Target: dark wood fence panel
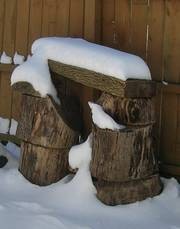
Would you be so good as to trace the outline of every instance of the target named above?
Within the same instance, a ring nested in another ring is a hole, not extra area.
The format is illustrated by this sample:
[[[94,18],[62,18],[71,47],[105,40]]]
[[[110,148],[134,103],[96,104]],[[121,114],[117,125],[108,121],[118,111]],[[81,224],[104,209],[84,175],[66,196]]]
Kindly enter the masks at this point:
[[[179,63],[180,55],[180,29],[178,21],[180,20],[180,1],[172,0],[116,0],[111,2],[107,0],[103,0],[102,35],[102,43],[109,46],[136,54],[142,57],[148,64],[152,74],[152,78],[158,82],[158,94],[156,97],[155,102],[157,114],[157,122],[156,131],[158,143],[157,152],[162,163],[162,171],[168,173],[180,176],[180,150],[179,139],[180,129],[179,125],[180,121],[179,109],[180,77],[180,67]],[[169,84],[163,85],[162,81],[165,81]]]

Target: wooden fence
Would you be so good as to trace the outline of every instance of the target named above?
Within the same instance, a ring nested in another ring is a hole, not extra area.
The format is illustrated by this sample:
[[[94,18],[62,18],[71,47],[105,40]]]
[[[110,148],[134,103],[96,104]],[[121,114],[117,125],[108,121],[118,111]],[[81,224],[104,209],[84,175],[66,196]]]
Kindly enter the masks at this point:
[[[159,86],[159,93],[156,99],[159,148],[159,156],[162,163],[162,171],[168,172],[172,174],[180,176],[180,95],[180,67],[179,63],[180,51],[180,29],[179,25],[180,15],[180,0],[0,0],[0,52],[5,51],[12,56],[16,51],[27,56],[30,52],[30,48],[33,41],[39,37],[46,36],[64,36],[81,37],[118,49],[136,54],[142,57],[148,64],[152,73],[153,79],[157,81]],[[9,83],[11,67],[4,69],[0,64],[0,116],[18,119],[20,96],[12,92]],[[82,103],[86,104],[87,100],[92,98],[93,94],[91,90],[81,86]],[[88,116],[89,110],[85,108],[85,116]],[[163,85],[162,81],[167,81]]]

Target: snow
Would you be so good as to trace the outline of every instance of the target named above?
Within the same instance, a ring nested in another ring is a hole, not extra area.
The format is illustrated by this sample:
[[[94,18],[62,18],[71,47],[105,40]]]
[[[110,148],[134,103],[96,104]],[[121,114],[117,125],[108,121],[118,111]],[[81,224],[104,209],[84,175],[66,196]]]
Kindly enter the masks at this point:
[[[18,124],[18,122],[16,120],[12,119],[11,118],[11,123],[9,119],[0,117],[0,133],[4,134],[8,134],[9,133],[11,135],[15,135],[16,133],[17,128]]]
[[[5,134],[7,134],[9,129],[9,119],[4,118],[0,117],[0,133]]]
[[[19,54],[16,52],[15,53],[15,54],[13,58],[13,61],[15,65],[19,65],[23,63],[25,59],[25,57],[24,56]]]
[[[0,63],[5,64],[11,64],[12,62],[12,58],[5,53],[7,52],[3,52],[0,59]]]
[[[4,168],[0,169],[0,228],[5,229],[78,229],[129,229],[180,229],[180,186],[175,179],[163,179],[164,187],[164,191],[158,196],[139,202],[133,204],[121,205],[115,207],[103,205],[95,196],[95,190],[89,172],[82,165],[81,160],[76,162],[72,159],[71,166],[80,168],[75,176],[70,174],[55,184],[45,187],[39,187],[28,182],[19,172],[17,168],[17,163],[11,163],[16,160],[0,145],[0,155],[4,154],[8,154],[9,162],[11,166],[7,164]],[[75,149],[73,154],[85,154],[89,155],[91,141],[89,136],[88,141]],[[88,157],[85,164],[87,165],[90,158]],[[80,153],[77,151],[79,147]]]
[[[92,147],[91,149],[92,139],[92,135],[90,134],[86,141],[84,143],[77,145],[73,146],[70,150],[69,155],[69,164],[73,170],[74,169],[75,169],[83,167],[83,166],[88,167],[91,159],[91,155]]]
[[[100,105],[90,102],[88,103],[91,109],[92,115],[92,119],[94,124],[96,124],[99,128],[104,129],[108,128],[106,129],[117,130],[123,129],[126,127],[123,125],[121,125],[115,122],[113,118],[106,113],[105,113],[103,109]]]
[[[16,135],[16,134],[18,123],[16,120],[12,119],[11,120],[11,124],[9,132],[10,132],[10,135]]]
[[[43,98],[47,94],[51,95],[58,102],[57,93],[53,84],[51,80],[50,74],[48,66],[48,59],[58,61],[67,64],[84,68],[118,78],[119,79],[126,80],[127,78],[146,79],[151,79],[151,77],[149,69],[145,62],[139,57],[134,55],[123,52],[110,48],[88,42],[82,39],[76,38],[63,38],[52,37],[48,38],[41,38],[35,41],[32,46],[32,57],[27,59],[28,60],[19,66],[13,71],[11,79],[11,84],[21,81],[29,82],[33,86],[35,90],[40,92],[40,93]]]

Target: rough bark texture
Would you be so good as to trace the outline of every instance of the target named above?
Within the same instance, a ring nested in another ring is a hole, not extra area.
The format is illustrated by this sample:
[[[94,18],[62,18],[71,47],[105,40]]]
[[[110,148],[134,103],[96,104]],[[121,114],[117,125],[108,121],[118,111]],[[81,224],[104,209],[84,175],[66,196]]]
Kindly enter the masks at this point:
[[[159,175],[153,175],[149,177],[144,179],[138,180],[134,180],[127,182],[116,182],[118,183],[112,182],[98,181],[94,182],[95,185],[97,189],[97,197],[104,203],[108,205],[126,204],[135,202],[143,200],[149,197],[152,197],[158,195],[162,190],[162,184],[160,180]]]
[[[136,99],[128,98],[122,98],[105,93],[104,92],[98,100],[97,103],[103,107],[104,111],[108,113],[115,120],[119,123],[127,125],[145,125],[153,123],[155,123],[155,110],[153,102],[154,101],[150,98],[142,98]]]
[[[90,167],[92,176],[98,179],[116,182],[129,181],[133,179],[139,179],[147,177],[157,171],[157,163],[154,156],[154,146],[152,136],[152,125],[148,126],[136,128],[126,128],[122,130],[118,131],[113,131],[106,129],[101,129],[93,124],[92,135],[93,133],[92,148],[92,159]]]
[[[34,96],[41,97],[40,93],[34,89],[32,85],[30,83],[26,82],[18,82],[12,85],[13,90],[19,91],[21,94],[33,95]]]
[[[80,131],[81,126],[80,121],[81,116],[77,109],[73,109],[73,105],[69,106],[63,103],[59,107],[54,104],[52,99],[49,96],[45,98],[34,97],[26,95],[23,95],[22,102],[22,107],[20,120],[17,131],[17,136],[21,139],[34,144],[46,147],[57,148],[68,148],[75,144],[76,144]]]
[[[30,182],[41,186],[51,184],[58,181],[68,173],[68,155],[69,149],[56,149],[46,148],[28,143],[24,142],[22,142],[21,147],[21,155],[19,169],[20,171]]]
[[[118,78],[109,76],[82,68],[65,64],[51,60],[49,60],[48,62],[51,71],[56,73],[64,77],[72,80],[86,86],[96,89],[121,97],[135,98],[142,97],[140,98],[146,97],[150,97],[155,96],[156,92],[156,83],[150,80],[128,80],[124,81],[119,79]]]

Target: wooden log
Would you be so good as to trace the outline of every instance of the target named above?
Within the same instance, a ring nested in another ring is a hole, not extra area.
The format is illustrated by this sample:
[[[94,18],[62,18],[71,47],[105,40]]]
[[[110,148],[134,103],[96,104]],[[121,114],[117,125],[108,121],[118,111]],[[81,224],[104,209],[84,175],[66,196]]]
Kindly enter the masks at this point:
[[[20,120],[17,130],[17,134],[18,138],[31,143],[34,144],[46,147],[57,148],[68,148],[77,143],[78,138],[81,130],[81,115],[79,110],[75,105],[72,98],[70,103],[66,103],[62,102],[61,106],[57,106],[49,96],[45,98],[31,97],[33,96],[23,95],[22,98],[22,107]]]
[[[61,76],[65,77],[86,86],[106,92],[116,96],[122,97],[135,98],[142,97],[140,98],[147,97],[152,97],[156,95],[156,84],[154,81],[148,80],[133,80],[129,79],[125,81],[118,79],[119,78],[109,76],[82,68],[65,64],[51,60],[48,61],[51,72],[52,71],[60,75]]]
[[[21,147],[21,155],[19,169],[26,179],[27,179],[32,183],[42,186],[44,185],[48,185],[58,181],[68,173],[68,155],[69,149],[56,149],[46,148],[28,143],[24,142],[22,142]]]
[[[152,176],[139,180],[134,180],[126,182],[115,182],[97,181],[93,183],[95,184],[97,191],[97,197],[104,203],[108,205],[112,205],[125,204],[132,203],[137,201],[141,201],[149,197],[153,197],[159,194],[162,190],[163,185],[159,177],[159,175],[152,175]]]
[[[150,98],[134,98],[136,99],[130,98],[122,98],[105,93],[103,93],[98,100],[97,103],[103,107],[104,111],[110,115],[115,121],[121,124],[130,125],[146,125],[150,124],[155,123],[155,110],[153,102],[154,101]]]
[[[32,85],[30,83],[26,82],[18,82],[12,85],[13,90],[18,91],[22,94],[30,95],[38,97],[41,97],[40,93],[34,89]]]
[[[126,128],[118,131],[114,131],[107,129],[101,129],[93,124],[92,132],[93,136],[92,141],[92,158],[90,166],[92,176],[98,179],[107,181],[120,182],[129,181],[133,179],[139,179],[147,177],[158,171],[156,160],[154,154],[154,146],[152,134],[152,125],[142,127],[134,128]]]

